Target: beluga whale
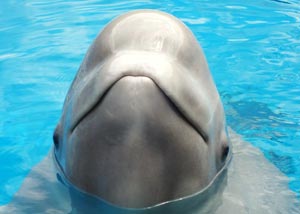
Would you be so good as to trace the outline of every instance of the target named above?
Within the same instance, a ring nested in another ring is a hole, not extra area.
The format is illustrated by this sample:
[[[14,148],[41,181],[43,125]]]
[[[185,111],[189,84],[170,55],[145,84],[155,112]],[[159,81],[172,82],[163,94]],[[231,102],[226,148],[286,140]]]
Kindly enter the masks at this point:
[[[44,160],[32,169],[10,204],[0,207],[0,213],[93,213],[116,214],[185,214],[274,213],[298,213],[297,200],[294,193],[287,188],[288,180],[277,168],[266,160],[260,151],[244,141],[231,128],[227,128],[223,106],[203,52],[196,38],[186,25],[175,17],[164,12],[153,10],[137,10],[120,15],[109,23],[96,38],[88,50],[65,99],[61,116],[53,134],[54,146]]]
[[[230,144],[226,132],[224,112],[221,101],[200,46],[191,31],[178,19],[166,13],[148,10],[129,12],[117,18],[107,25],[97,37],[89,49],[81,65],[64,103],[63,112],[54,134],[55,152],[55,159],[68,181],[83,191],[90,193],[118,206],[134,208],[149,207],[187,197],[200,191],[212,184],[225,168],[231,156]]]

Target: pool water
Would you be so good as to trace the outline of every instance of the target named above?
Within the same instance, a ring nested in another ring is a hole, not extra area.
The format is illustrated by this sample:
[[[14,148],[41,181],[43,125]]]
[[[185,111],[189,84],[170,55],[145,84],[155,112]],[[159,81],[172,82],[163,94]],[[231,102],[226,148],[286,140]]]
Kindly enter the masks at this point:
[[[90,1],[36,0],[34,1],[0,1],[0,8],[0,164],[0,205],[8,203],[32,167],[44,158],[52,145],[52,133],[60,115],[64,98],[88,47],[99,32],[110,20],[120,14],[130,10],[147,8],[165,11],[178,17],[189,26],[204,49],[209,66],[223,101],[229,126],[249,142],[263,151],[264,155],[290,179],[290,188],[300,196],[300,52],[300,4],[295,0],[214,1],[205,0],[201,1],[153,1],[147,0],[121,1]]]

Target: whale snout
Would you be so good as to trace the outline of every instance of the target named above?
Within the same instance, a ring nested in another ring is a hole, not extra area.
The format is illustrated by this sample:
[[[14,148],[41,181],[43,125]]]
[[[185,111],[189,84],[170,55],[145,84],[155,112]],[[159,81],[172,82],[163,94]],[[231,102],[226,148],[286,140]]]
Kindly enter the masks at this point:
[[[173,16],[161,12],[145,10],[129,13],[115,19],[101,32],[90,48],[70,88],[65,101],[62,116],[54,133],[55,156],[59,166],[67,179],[81,190],[99,197],[104,200],[119,206],[133,208],[141,208],[155,206],[188,197],[210,187],[226,166],[231,156],[231,150],[226,131],[223,107],[211,76],[202,51],[197,41],[185,25]],[[142,26],[148,22],[147,29]]]

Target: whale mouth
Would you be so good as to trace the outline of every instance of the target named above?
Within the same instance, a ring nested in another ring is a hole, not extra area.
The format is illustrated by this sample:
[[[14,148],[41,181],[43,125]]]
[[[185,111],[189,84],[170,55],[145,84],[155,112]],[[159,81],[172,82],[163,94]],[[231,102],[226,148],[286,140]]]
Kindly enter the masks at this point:
[[[143,76],[124,76],[113,83],[97,101],[83,116],[78,122],[69,137],[70,145],[70,151],[66,160],[65,170],[68,178],[74,185],[88,192],[118,205],[134,207],[140,207],[149,206],[189,195],[205,187],[209,182],[208,164],[209,156],[209,148],[204,139],[184,116],[176,106],[151,78]]]
[[[141,75],[125,75],[118,79],[105,90],[101,97],[82,116],[75,125],[68,137],[70,142],[67,157],[61,164],[59,155],[55,154],[59,164],[64,172],[68,181],[81,190],[118,206],[139,208],[146,207],[153,207],[197,195],[210,188],[226,167],[231,157],[230,147],[224,150],[224,161],[214,176],[209,173],[210,150],[207,140],[177,106],[152,78]]]
[[[168,100],[181,114],[201,136],[207,144],[210,142],[209,135],[209,131],[213,113],[218,104],[218,94],[213,90],[209,90],[203,86],[199,91],[199,86],[212,83],[210,78],[200,79],[196,77],[200,74],[196,72],[193,73],[184,65],[177,60],[165,54],[150,52],[131,50],[129,51],[122,51],[112,55],[107,58],[101,63],[90,71],[85,71],[84,68],[81,68],[83,74],[76,76],[70,91],[76,90],[76,93],[69,93],[64,106],[64,112],[71,112],[70,115],[68,130],[72,132],[81,120],[93,109],[102,102],[103,99],[110,90],[118,81],[127,76],[138,77],[146,77],[152,80]],[[214,99],[209,99],[210,96]]]
[[[134,77],[147,78],[151,80],[155,85],[159,91],[167,101],[172,109],[174,111],[192,128],[196,131],[205,143],[208,144],[208,136],[203,130],[199,130],[199,128],[195,126],[195,124],[187,117],[185,115],[182,111],[182,109],[172,101],[172,100],[161,88],[151,77],[143,75],[124,75],[118,79],[113,83],[105,90],[103,94],[94,104],[94,105],[89,108],[82,116],[77,122],[77,123],[72,126],[70,134],[72,134],[74,131],[83,120],[100,105],[105,98],[109,92],[118,82],[127,77]]]

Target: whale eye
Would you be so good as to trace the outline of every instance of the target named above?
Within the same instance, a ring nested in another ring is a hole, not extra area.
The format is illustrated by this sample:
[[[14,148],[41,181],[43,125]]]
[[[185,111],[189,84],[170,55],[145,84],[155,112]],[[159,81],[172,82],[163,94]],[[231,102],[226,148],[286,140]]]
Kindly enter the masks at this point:
[[[57,129],[56,129],[53,136],[53,140],[55,147],[55,149],[58,149],[59,147],[59,137]]]
[[[222,161],[225,161],[227,156],[228,156],[229,150],[229,146],[228,145],[224,145],[222,149]]]

